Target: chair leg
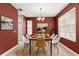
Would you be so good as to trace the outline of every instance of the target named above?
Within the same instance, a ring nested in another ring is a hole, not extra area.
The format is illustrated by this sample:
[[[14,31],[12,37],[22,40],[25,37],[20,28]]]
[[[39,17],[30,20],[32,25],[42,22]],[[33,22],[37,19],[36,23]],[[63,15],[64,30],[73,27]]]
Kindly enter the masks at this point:
[[[43,46],[44,53],[46,57],[46,55],[45,48]]]
[[[37,56],[39,50],[39,46],[36,53]]]
[[[57,44],[56,46],[57,50],[57,51],[59,55],[59,50]]]
[[[27,49],[29,45],[30,44],[27,44]]]
[[[56,47],[55,43],[54,45],[53,43],[54,49]]]
[[[54,45],[54,49],[56,47],[58,53],[59,55],[59,50],[57,44],[57,43],[52,45]]]
[[[26,44],[24,44],[23,50],[23,54],[25,49]]]

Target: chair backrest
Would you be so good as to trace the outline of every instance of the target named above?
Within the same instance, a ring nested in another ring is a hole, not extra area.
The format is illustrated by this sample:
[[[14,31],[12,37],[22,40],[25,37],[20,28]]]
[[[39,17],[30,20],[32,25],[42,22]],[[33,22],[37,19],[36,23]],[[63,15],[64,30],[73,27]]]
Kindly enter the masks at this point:
[[[44,39],[40,38],[38,40],[37,38],[36,46],[40,48],[43,48],[45,45],[46,44]]]
[[[32,39],[31,35],[28,35],[30,39],[31,37]]]
[[[52,39],[55,35],[55,34],[54,32],[51,36]]]
[[[52,36],[52,40],[56,40],[57,36],[56,34],[53,38]]]
[[[56,40],[56,42],[59,42],[61,37],[59,35]]]
[[[22,35],[22,39],[24,43],[26,39],[24,35]]]
[[[58,43],[60,40],[60,36],[57,37],[53,40],[51,41],[54,43]]]
[[[30,39],[29,35],[27,33],[26,35],[27,39]]]
[[[23,35],[22,34],[22,39],[24,43],[29,43],[29,40]]]

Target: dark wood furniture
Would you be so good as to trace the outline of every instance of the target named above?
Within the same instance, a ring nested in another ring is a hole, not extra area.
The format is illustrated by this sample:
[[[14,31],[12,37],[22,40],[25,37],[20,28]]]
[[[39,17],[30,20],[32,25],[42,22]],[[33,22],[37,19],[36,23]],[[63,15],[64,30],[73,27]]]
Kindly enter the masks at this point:
[[[29,47],[29,53],[31,56],[31,41],[36,41],[38,38],[36,34],[32,36],[33,37],[29,39],[30,46]],[[51,42],[50,47],[50,55],[52,55],[52,40],[50,36],[48,35],[45,37],[41,39],[44,39],[46,41],[50,41]]]

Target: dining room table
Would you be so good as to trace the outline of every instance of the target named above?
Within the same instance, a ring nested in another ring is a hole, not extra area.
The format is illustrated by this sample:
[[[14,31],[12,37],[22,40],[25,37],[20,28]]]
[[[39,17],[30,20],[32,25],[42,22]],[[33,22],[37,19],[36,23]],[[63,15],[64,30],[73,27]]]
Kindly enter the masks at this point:
[[[34,36],[33,34],[29,40],[29,45],[30,43],[29,50],[29,55],[31,56],[32,53],[31,48],[31,42],[33,41],[37,41],[38,38],[41,38],[45,40],[46,41],[50,41],[51,42],[50,45],[50,55],[52,55],[52,40],[50,35],[48,34],[41,35],[39,34],[34,34]]]

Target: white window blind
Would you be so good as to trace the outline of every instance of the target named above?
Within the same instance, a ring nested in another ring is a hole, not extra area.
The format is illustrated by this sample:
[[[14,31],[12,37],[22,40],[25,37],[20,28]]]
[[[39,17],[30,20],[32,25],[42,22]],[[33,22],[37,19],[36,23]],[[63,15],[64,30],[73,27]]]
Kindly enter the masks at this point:
[[[60,36],[69,40],[76,42],[76,8],[75,7],[73,8],[69,11],[65,13],[65,14],[58,18],[58,32]]]

